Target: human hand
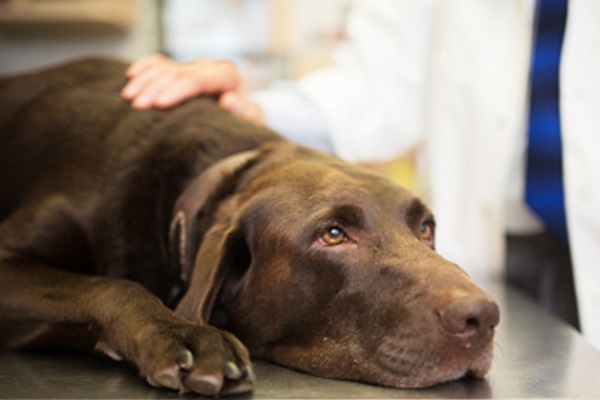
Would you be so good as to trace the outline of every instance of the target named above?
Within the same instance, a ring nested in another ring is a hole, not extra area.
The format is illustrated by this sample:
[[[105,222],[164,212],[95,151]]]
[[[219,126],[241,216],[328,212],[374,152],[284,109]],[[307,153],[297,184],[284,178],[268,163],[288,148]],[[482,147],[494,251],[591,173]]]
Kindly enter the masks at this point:
[[[185,63],[179,63],[159,54],[142,58],[133,63],[126,72],[129,81],[121,92],[123,98],[130,101],[133,109],[166,108],[172,107],[190,98],[203,94],[214,94],[219,96],[219,105],[226,110],[237,116],[262,125],[265,123],[262,111],[250,98],[245,90],[240,73],[236,66],[230,62],[203,59]]]

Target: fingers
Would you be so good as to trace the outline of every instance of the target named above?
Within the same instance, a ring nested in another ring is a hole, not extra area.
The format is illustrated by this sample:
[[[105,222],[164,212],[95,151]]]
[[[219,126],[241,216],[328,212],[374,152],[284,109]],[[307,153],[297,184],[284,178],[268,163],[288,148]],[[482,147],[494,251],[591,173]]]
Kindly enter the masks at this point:
[[[152,93],[154,100],[153,106],[160,108],[166,108],[174,106],[184,100],[204,94],[220,94],[225,92],[238,90],[241,86],[241,78],[237,68],[230,62],[207,60],[200,60],[189,63],[179,64],[175,71],[175,75],[166,77],[161,83],[161,92],[156,94]]]
[[[132,64],[126,71],[126,76],[130,79],[121,92],[121,95],[124,99],[132,101],[134,108],[148,108],[152,102],[152,98],[148,95],[153,92],[158,92],[162,83],[157,84],[157,78],[164,75],[168,70],[173,69],[172,62],[162,55],[153,55],[143,58]]]
[[[151,55],[135,62],[127,69],[126,74],[130,80],[121,92],[123,99],[130,100],[133,108],[142,110],[152,108],[169,108],[193,97],[204,94],[220,94],[219,105],[224,109],[239,117],[261,125],[265,125],[264,114],[258,105],[252,101],[243,89],[242,79],[236,66],[229,62],[209,60],[199,60],[187,63],[177,63],[161,55]]]
[[[164,63],[169,61],[168,58],[160,54],[155,54],[146,56],[139,59],[133,63],[128,67],[126,71],[126,75],[128,78],[132,78],[150,67]]]
[[[127,69],[126,74],[130,79],[121,92],[123,98],[132,102],[132,107],[136,109],[146,109],[154,107],[161,108],[171,107],[188,99],[203,94],[218,94],[229,91],[238,90],[241,85],[241,78],[238,70],[234,64],[228,62],[209,60],[202,60],[186,63],[178,63],[160,55],[154,55],[140,59]]]
[[[260,107],[255,103],[245,94],[238,91],[230,91],[222,94],[219,100],[219,106],[240,118],[253,122],[259,125],[265,125],[265,117]]]
[[[156,107],[161,107],[161,98],[171,85],[178,79],[176,71],[167,67],[162,66],[160,67],[155,67],[136,78],[132,82],[134,94],[130,97],[132,108],[141,110]],[[182,101],[186,99],[185,93],[179,93],[177,101]]]

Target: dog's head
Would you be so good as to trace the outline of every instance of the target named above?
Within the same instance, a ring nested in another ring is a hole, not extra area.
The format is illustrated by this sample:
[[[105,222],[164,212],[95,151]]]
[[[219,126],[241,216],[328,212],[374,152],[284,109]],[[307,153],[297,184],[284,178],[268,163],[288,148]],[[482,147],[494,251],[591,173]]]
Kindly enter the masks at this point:
[[[189,289],[176,311],[190,319],[212,323],[236,334],[246,345],[254,356],[325,377],[355,380],[402,388],[423,387],[468,375],[482,378],[491,366],[494,330],[499,318],[498,306],[458,267],[434,252],[434,219],[427,207],[409,192],[387,180],[320,153],[287,144],[278,144],[229,158],[212,167],[195,181],[187,193],[195,199],[188,236],[200,231],[199,248],[183,274],[189,276]],[[177,236],[186,235],[179,225]]]

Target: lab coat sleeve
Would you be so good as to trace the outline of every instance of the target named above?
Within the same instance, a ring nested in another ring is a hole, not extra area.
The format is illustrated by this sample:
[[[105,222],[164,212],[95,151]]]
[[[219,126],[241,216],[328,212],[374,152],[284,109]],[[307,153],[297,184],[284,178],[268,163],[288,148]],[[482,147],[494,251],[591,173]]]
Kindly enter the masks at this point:
[[[268,124],[281,133],[293,140],[331,150],[339,156],[351,162],[370,161],[381,161],[399,156],[416,145],[422,132],[422,107],[426,91],[425,81],[432,15],[433,0],[370,0],[359,3],[349,15],[347,29],[348,39],[334,52],[332,66],[310,74],[295,82],[289,82],[283,86],[260,93],[255,98],[265,113]]]
[[[334,151],[327,122],[321,112],[309,96],[301,91],[294,82],[277,82],[268,89],[253,93],[253,99],[263,111],[267,125],[294,143],[308,146],[331,153]]]
[[[600,17],[600,2],[579,0],[569,2],[567,26],[561,65],[561,106],[563,155],[567,219],[578,306],[582,332],[600,350],[600,268],[597,263],[600,258],[600,215],[597,208],[600,203],[600,159],[598,152],[600,145],[598,130],[600,123],[600,80],[597,75],[600,70],[600,28],[598,24]]]

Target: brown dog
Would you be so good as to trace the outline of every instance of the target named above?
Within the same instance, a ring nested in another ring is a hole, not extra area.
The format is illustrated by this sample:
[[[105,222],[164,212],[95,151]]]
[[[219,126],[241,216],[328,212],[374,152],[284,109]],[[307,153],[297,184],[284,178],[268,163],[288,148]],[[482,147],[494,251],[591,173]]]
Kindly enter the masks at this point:
[[[434,219],[423,203],[402,188],[330,156],[286,143],[273,132],[236,119],[216,107],[210,99],[195,99],[169,111],[134,111],[119,97],[125,66],[112,61],[88,60],[37,73],[0,80],[0,345],[10,348],[95,347],[113,357],[132,361],[151,385],[211,395],[251,391],[253,376],[249,355],[325,377],[347,379],[405,388],[423,387],[468,375],[484,377],[491,365],[494,329],[499,319],[498,306],[457,267],[434,252]]]

